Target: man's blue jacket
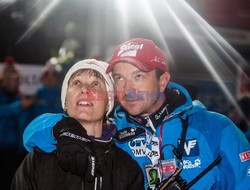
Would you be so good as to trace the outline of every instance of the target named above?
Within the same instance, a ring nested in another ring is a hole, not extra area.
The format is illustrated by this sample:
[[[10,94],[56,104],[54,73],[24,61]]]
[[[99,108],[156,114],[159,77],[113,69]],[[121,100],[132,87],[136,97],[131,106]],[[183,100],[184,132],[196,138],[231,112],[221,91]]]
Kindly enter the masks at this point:
[[[221,162],[214,167],[192,186],[191,189],[250,189],[250,146],[245,136],[227,117],[217,113],[208,111],[204,105],[198,101],[192,101],[187,91],[180,85],[173,83],[168,83],[168,89],[176,89],[185,96],[185,101],[182,105],[175,107],[166,120],[159,125],[154,133],[160,140],[160,152],[162,160],[168,160],[174,158],[173,149],[180,146],[180,142],[183,129],[182,121],[188,118],[187,131],[184,143],[184,147],[182,159],[182,165],[183,169],[180,175],[188,183],[201,173],[210,164],[220,155],[222,158]],[[129,119],[123,109],[120,106],[115,109],[114,120],[117,125],[118,133],[118,137],[115,141],[117,146],[129,153],[139,164],[144,172],[145,180],[145,189],[147,189],[148,184],[145,171],[145,165],[150,164],[150,160],[146,153],[146,148],[152,147],[152,141],[147,141],[148,137],[152,135],[152,131],[149,127],[143,126],[133,120]],[[52,134],[52,129],[56,122],[60,120],[64,114],[44,114],[32,121],[26,129],[24,133],[24,145],[29,152],[36,146],[47,152],[51,152],[56,149],[57,143]]]

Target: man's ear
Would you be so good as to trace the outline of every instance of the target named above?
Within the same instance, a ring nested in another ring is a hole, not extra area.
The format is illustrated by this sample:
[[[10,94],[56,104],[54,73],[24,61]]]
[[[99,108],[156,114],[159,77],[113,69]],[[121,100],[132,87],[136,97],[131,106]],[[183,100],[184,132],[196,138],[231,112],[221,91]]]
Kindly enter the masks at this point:
[[[168,83],[169,83],[170,79],[170,74],[167,72],[163,73],[160,77],[159,81],[160,87],[160,92],[164,92]]]

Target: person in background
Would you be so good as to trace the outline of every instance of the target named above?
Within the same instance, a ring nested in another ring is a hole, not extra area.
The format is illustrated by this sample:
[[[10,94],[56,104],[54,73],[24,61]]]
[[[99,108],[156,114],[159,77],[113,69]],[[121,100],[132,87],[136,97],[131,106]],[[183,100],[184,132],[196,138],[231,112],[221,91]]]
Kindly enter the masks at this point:
[[[179,85],[170,81],[170,74],[167,65],[167,60],[163,51],[151,40],[140,38],[134,38],[121,44],[115,49],[105,73],[112,72],[115,83],[116,95],[121,106],[116,107],[114,114],[114,120],[117,126],[118,131],[115,139],[116,145],[124,150],[132,156],[139,164],[144,173],[144,177],[145,189],[224,189],[247,189],[250,185],[249,164],[250,166],[250,146],[245,136],[234,124],[230,119],[223,115],[209,111],[200,101],[192,100],[186,89]],[[57,114],[58,120],[51,120],[55,116],[47,114],[36,118],[38,122],[29,124],[24,133],[24,139],[25,147],[30,151],[36,146],[49,153],[59,147],[68,152],[72,157],[68,159],[72,166],[67,169],[70,171],[77,167],[76,156],[72,155],[67,149],[68,147],[63,148],[61,141],[57,141],[51,135],[54,127],[58,121],[62,118],[62,114]],[[83,153],[85,150],[80,147],[78,151]],[[66,133],[69,129],[65,126],[64,130]],[[42,116],[43,122],[38,121]]]
[[[17,171],[13,179],[11,189],[16,190],[36,189],[57,190],[70,189],[75,190],[79,189],[94,190],[138,190],[143,189],[143,174],[138,164],[126,153],[122,150],[116,147],[112,138],[116,132],[116,126],[107,117],[114,105],[114,99],[108,99],[108,92],[114,92],[112,75],[104,73],[108,65],[104,62],[93,59],[86,59],[75,64],[70,68],[65,77],[62,85],[61,98],[62,107],[66,113],[56,125],[53,131],[53,135],[58,141],[63,142],[63,149],[58,148],[56,152],[50,153],[45,153],[36,148],[33,152],[29,153]],[[71,157],[80,164],[70,172],[67,172],[72,163],[67,161],[71,155],[77,155],[77,157]],[[63,150],[68,143],[70,145],[67,151]],[[78,155],[79,147],[85,150]],[[54,114],[54,120],[58,120],[58,116]],[[93,98],[97,94],[102,96]],[[64,132],[66,126],[68,132]]]
[[[10,188],[11,181],[16,170],[19,165],[27,153],[23,146],[22,135],[24,130],[23,126],[30,122],[35,116],[31,118],[31,114],[29,114],[29,118],[23,116],[24,112],[25,112],[31,107],[35,100],[34,98],[30,98],[22,96],[19,91],[19,86],[20,82],[21,74],[15,60],[13,56],[7,56],[4,61],[1,73],[0,88],[0,165],[2,173],[1,184],[1,188],[6,189]]]
[[[46,113],[58,113],[63,112],[60,102],[60,94],[61,90],[60,86],[61,82],[60,80],[61,76],[60,73],[61,69],[58,63],[56,58],[52,57],[46,63],[42,71],[41,77],[40,78],[41,84],[38,89],[37,94],[37,99],[36,103],[41,113],[39,114]]]

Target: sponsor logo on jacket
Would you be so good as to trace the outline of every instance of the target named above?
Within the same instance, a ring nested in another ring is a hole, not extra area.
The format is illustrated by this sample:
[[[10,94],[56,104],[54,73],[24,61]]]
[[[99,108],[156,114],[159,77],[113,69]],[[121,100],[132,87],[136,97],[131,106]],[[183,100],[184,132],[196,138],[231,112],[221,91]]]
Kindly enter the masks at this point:
[[[64,133],[60,134],[60,138],[61,136],[65,136],[75,139],[80,140],[86,142],[92,142],[90,140],[84,137],[79,136],[75,134],[68,132],[62,132]]]
[[[189,160],[183,160],[183,169],[189,169],[196,168],[200,168],[201,163],[201,159],[200,158],[196,158],[198,159],[194,160],[194,162],[193,162]]]
[[[145,129],[134,127],[129,127],[118,131],[117,132],[115,136],[115,139],[120,142],[125,142],[130,141],[139,136],[144,134],[145,133]]]
[[[250,160],[250,151],[245,151],[247,152],[240,153],[239,155],[242,162],[246,162],[244,161]]]
[[[192,139],[189,139],[184,142],[184,147],[183,156],[186,157],[192,157],[199,156],[200,152],[199,154],[199,147],[198,142],[196,138]],[[180,147],[180,139],[178,139],[178,144]]]
[[[136,128],[130,128],[130,130],[126,130],[122,131],[119,135],[119,139],[121,139],[125,138],[129,136],[134,136],[135,134]]]
[[[145,138],[141,137],[139,138],[137,138],[130,141],[129,142],[128,144],[133,153],[135,157],[140,157],[145,156],[146,152],[146,149],[145,148],[146,142]]]

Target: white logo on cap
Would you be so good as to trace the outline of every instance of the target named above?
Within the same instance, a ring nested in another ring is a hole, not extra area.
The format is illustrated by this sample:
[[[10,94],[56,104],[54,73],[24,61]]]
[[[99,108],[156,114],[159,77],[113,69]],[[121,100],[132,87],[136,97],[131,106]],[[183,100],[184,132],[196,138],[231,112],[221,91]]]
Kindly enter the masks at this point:
[[[122,57],[127,56],[131,56],[135,57],[137,53],[137,50],[142,49],[144,44],[135,44],[127,43],[129,44],[125,44],[120,47],[120,50],[117,55],[118,56]]]
[[[152,61],[157,62],[163,64],[165,64],[165,59],[160,58],[162,57],[155,56],[154,59],[151,60],[152,63]]]

